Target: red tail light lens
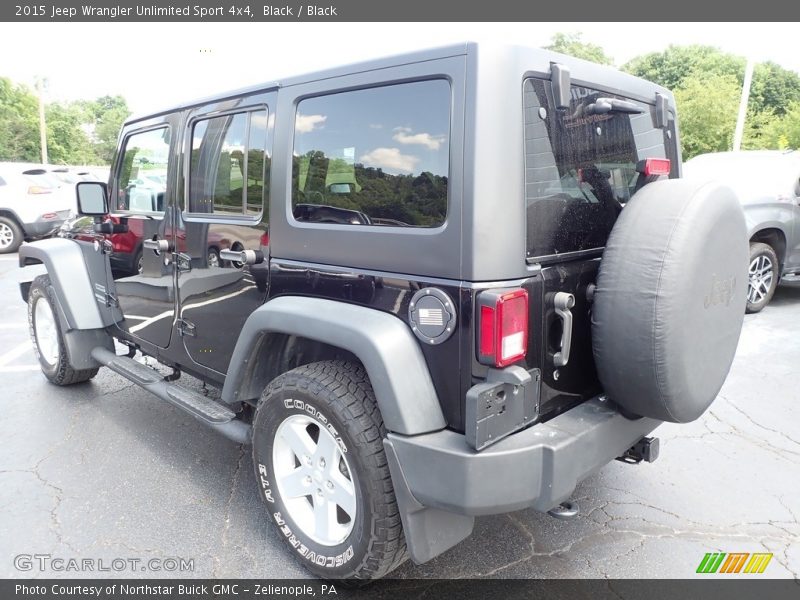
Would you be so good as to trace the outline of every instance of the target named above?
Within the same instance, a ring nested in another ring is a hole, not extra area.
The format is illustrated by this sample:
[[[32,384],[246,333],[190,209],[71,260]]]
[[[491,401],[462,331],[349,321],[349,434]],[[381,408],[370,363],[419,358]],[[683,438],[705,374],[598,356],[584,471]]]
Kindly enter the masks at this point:
[[[482,292],[478,297],[480,315],[478,349],[480,362],[502,368],[524,358],[527,351],[528,329],[528,295],[526,290],[520,288],[511,291],[489,290]]]
[[[650,158],[640,161],[637,165],[637,171],[648,177],[655,176],[669,175],[671,170],[671,164],[670,159],[662,158]]]
[[[260,239],[260,244],[263,248],[263,246],[268,246],[269,244],[269,233],[265,231],[261,236]]]

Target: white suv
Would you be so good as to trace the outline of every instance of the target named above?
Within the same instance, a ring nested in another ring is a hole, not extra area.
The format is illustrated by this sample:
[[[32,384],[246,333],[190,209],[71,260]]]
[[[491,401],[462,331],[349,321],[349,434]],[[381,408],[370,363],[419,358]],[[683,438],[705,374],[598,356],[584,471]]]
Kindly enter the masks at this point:
[[[53,234],[69,216],[74,203],[72,186],[62,186],[58,180],[38,165],[5,162],[0,164],[0,254],[15,252],[24,240],[40,239]]]

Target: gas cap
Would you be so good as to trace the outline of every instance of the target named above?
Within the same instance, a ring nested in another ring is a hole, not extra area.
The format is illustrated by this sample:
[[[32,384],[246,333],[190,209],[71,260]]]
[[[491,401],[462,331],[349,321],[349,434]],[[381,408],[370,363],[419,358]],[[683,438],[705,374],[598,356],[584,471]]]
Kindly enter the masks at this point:
[[[423,288],[415,293],[410,302],[409,309],[409,320],[412,326],[412,330],[418,339],[429,345],[441,344],[449,338],[455,330],[456,322],[455,305],[449,296],[441,290],[436,288]]]

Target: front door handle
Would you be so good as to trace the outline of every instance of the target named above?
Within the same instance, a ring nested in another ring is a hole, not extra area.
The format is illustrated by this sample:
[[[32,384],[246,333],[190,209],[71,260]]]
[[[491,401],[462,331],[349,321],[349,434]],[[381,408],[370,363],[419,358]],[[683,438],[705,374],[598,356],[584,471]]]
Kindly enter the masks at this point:
[[[562,332],[560,350],[554,354],[553,360],[555,367],[563,367],[568,363],[570,355],[573,318],[570,308],[574,307],[575,301],[574,295],[564,292],[557,292],[552,299],[556,314],[562,319]]]

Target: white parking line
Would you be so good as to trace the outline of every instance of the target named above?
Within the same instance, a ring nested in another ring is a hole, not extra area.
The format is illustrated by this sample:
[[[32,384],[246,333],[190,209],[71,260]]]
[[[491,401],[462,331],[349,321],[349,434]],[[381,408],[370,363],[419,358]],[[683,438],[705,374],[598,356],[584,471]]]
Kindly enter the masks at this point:
[[[26,341],[2,355],[0,355],[0,367],[7,365],[10,362],[23,355],[28,352],[33,351],[30,341]]]

